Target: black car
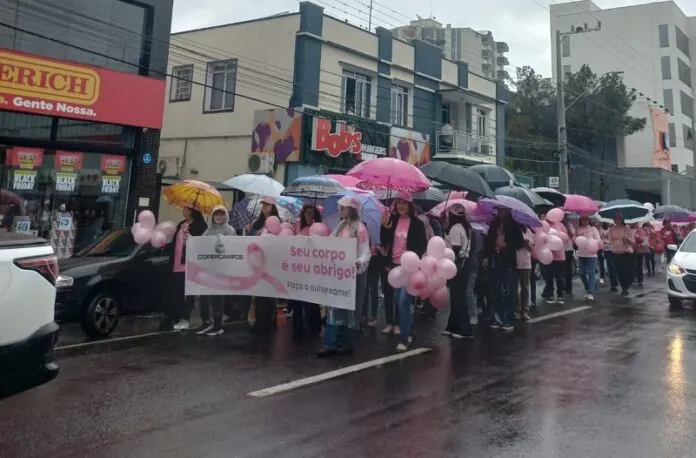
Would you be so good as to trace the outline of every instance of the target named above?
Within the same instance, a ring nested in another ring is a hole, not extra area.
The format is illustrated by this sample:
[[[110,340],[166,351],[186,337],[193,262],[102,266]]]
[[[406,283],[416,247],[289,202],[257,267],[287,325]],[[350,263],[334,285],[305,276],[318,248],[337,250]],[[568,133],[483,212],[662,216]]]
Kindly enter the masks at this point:
[[[149,313],[162,311],[163,304],[167,303],[167,285],[173,278],[170,254],[166,249],[157,249],[148,244],[141,246],[136,244],[129,230],[125,229],[118,229],[106,233],[73,257],[59,261],[60,278],[57,284],[57,293],[55,310],[57,321],[81,321],[83,332],[92,337],[101,337],[109,335],[116,327],[121,315],[129,313]]]

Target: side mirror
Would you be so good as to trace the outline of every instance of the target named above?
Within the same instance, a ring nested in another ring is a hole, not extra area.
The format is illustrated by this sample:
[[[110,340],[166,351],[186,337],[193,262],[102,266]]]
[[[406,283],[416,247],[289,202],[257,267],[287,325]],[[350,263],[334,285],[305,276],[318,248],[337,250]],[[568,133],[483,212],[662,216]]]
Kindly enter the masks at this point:
[[[671,250],[672,251],[677,251],[678,249],[678,245],[674,244],[669,244],[668,246],[667,244],[667,249]]]

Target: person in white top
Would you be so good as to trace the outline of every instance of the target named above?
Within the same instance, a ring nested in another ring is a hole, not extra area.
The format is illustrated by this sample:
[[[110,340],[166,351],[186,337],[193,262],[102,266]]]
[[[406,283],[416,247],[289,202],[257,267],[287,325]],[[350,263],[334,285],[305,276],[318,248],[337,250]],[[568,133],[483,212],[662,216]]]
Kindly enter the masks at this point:
[[[522,227],[524,243],[524,247],[517,251],[517,273],[519,285],[519,292],[517,304],[517,314],[522,321],[528,321],[529,317],[528,313],[529,307],[530,290],[532,269],[532,261],[531,256],[535,243],[534,233],[528,227]]]
[[[448,230],[447,240],[455,254],[455,262],[457,266],[457,275],[448,282],[450,293],[450,313],[446,329],[442,334],[458,339],[474,337],[471,325],[467,300],[467,288],[469,283],[468,279],[473,269],[477,267],[474,262],[470,262],[469,258],[472,236],[472,230],[465,213],[465,207],[456,203],[451,207],[447,216]]]

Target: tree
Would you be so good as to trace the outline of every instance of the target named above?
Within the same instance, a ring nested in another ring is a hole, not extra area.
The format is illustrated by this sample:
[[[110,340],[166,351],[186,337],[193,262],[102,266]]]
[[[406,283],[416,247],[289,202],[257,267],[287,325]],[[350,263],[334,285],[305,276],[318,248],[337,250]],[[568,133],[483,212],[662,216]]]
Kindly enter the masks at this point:
[[[637,118],[627,115],[637,97],[623,83],[621,73],[613,72],[598,76],[585,64],[578,72],[569,76],[564,86],[567,139],[569,145],[580,148],[587,153],[583,157],[571,155],[571,162],[582,163],[584,168],[592,170],[603,170],[607,162],[615,162],[615,156],[609,157],[609,153],[616,153],[616,139],[644,130],[646,123],[646,118]],[[506,118],[508,129],[508,154],[510,165],[517,170],[536,170],[540,174],[558,175],[558,166],[542,162],[558,159],[558,151],[554,145],[557,137],[557,101],[555,84],[535,72],[529,67],[518,68],[514,91],[507,109]],[[599,189],[594,190],[595,174],[589,173],[589,194],[598,194],[601,200],[606,189],[603,180],[604,175],[600,174]]]

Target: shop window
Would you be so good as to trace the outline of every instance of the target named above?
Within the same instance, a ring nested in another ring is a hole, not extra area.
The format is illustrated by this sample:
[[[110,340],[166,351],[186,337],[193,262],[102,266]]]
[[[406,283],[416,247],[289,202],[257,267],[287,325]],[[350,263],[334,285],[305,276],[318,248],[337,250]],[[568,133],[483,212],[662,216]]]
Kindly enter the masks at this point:
[[[408,88],[402,86],[394,85],[391,89],[391,123],[395,125],[404,127],[408,126],[408,116],[409,94]]]
[[[220,61],[208,63],[206,77],[205,100],[204,113],[215,112],[234,111],[237,69],[237,58],[224,61]]]
[[[8,147],[0,145],[0,217],[0,230],[29,233],[48,239],[60,258],[70,257],[106,232],[124,225],[130,172],[130,159],[122,155],[106,155],[76,151],[71,152],[18,147]]]
[[[104,67],[123,72],[139,73],[145,36],[148,11],[144,7],[131,2],[116,0],[66,0],[47,2],[28,0],[19,3],[14,15],[3,15],[3,18],[11,16],[12,22],[16,22],[17,29],[14,34],[12,48],[35,54],[97,66]],[[39,32],[44,37],[39,37],[28,32]]]
[[[0,137],[16,137],[49,140],[51,135],[52,121],[52,117],[20,113],[21,112],[0,111]]]
[[[61,118],[58,121],[58,125],[56,133],[56,140],[63,141],[86,143],[97,145],[121,145],[125,147],[131,147],[133,146],[124,144],[123,138],[124,126],[71,119]]]
[[[172,74],[170,86],[170,102],[187,101],[191,99],[192,84],[194,72],[194,65],[185,65],[172,68]]]
[[[368,118],[370,117],[371,85],[371,77],[366,75],[350,71],[343,71],[342,80],[342,112],[352,115]]]

